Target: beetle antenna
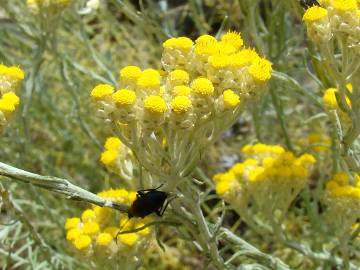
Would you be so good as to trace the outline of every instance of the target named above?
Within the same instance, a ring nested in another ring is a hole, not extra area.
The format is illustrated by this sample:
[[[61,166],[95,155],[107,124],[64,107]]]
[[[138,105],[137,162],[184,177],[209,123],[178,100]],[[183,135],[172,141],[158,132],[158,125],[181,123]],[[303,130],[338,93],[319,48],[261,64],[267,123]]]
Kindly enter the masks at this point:
[[[130,220],[132,218],[128,218],[121,226],[119,229],[119,230],[116,235],[115,237],[116,243],[117,245],[118,237],[121,233],[122,230],[127,224]]]

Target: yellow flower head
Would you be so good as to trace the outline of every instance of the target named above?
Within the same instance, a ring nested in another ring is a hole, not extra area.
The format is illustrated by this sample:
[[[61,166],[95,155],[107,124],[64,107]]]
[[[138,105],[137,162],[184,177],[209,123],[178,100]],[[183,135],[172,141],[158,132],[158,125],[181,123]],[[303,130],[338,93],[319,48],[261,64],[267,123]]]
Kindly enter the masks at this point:
[[[191,101],[190,100],[187,96],[177,96],[171,101],[171,105],[172,111],[178,114],[182,114],[188,112],[192,105]]]
[[[14,112],[16,108],[15,107],[14,103],[10,101],[6,100],[2,98],[0,100],[0,110],[6,112]]]
[[[115,137],[111,137],[107,138],[105,143],[104,148],[107,150],[118,150],[121,145],[121,142],[119,138]]]
[[[101,155],[100,161],[105,165],[109,165],[113,163],[118,157],[118,151],[114,150],[105,150]]]
[[[125,234],[122,234],[118,236],[118,238],[121,242],[122,243],[130,247],[134,245],[137,241],[139,237],[138,234],[134,233],[129,233]]]
[[[107,246],[112,242],[113,238],[113,236],[111,234],[107,233],[101,233],[97,236],[96,243],[97,245],[102,246]]]
[[[230,31],[228,32],[222,36],[221,41],[228,43],[229,43],[234,47],[237,49],[238,49],[243,46],[243,39],[241,37],[240,33],[234,31]]]
[[[197,42],[195,47],[194,52],[198,55],[211,55],[215,54],[219,52],[218,47],[218,45],[216,39],[204,39],[204,40]]]
[[[95,213],[92,209],[88,209],[83,212],[81,218],[82,216],[82,221],[86,222],[87,221],[91,220],[91,219],[95,218]]]
[[[81,250],[87,249],[91,244],[91,238],[87,235],[80,235],[75,239],[73,243],[76,249]]]
[[[238,95],[231,90],[229,89],[223,92],[223,98],[225,107],[231,109],[235,108],[240,102],[240,98],[239,95]]]
[[[114,89],[111,85],[105,84],[100,84],[93,88],[93,89],[90,94],[92,98],[99,99],[103,98],[112,94],[114,90]]]
[[[195,40],[195,44],[203,43],[212,42],[217,42],[217,40],[213,36],[205,34],[206,35],[202,35]]]
[[[186,37],[180,37],[176,38],[171,38],[167,40],[163,43],[163,47],[167,49],[177,49],[185,51],[189,51],[192,47],[193,45],[193,41],[190,39]]]
[[[7,102],[14,104],[14,106],[15,106],[19,105],[20,101],[19,97],[13,92],[8,92],[6,93],[2,96],[3,97],[1,98]]]
[[[65,229],[68,230],[75,228],[80,224],[80,219],[78,217],[74,217],[72,218],[68,218],[66,221],[65,225]]]
[[[189,81],[189,75],[186,71],[176,69],[178,70],[171,71],[169,75],[170,79],[171,82],[175,82],[177,84],[187,84]]]
[[[326,9],[319,6],[313,6],[309,8],[308,8],[304,14],[303,17],[303,21],[308,22],[312,22],[320,20],[328,16],[328,12]]]
[[[186,96],[190,95],[191,89],[190,87],[183,85],[178,85],[180,86],[175,86],[172,90],[172,95],[175,96]]]
[[[119,73],[120,73],[120,78],[121,80],[130,81],[135,81],[141,76],[142,72],[140,68],[136,66],[127,66],[123,68],[122,68]]]
[[[157,70],[149,68],[144,70],[141,75],[138,79],[137,81],[137,85],[142,88],[156,88],[160,87],[161,76]]]
[[[93,221],[88,221],[90,222],[85,222],[83,226],[83,233],[88,235],[92,235],[98,233],[100,229],[99,225],[98,223]]]
[[[259,56],[254,49],[244,49],[231,56],[231,66],[237,68],[241,67],[246,66],[252,63],[260,58]]]
[[[66,239],[69,241],[72,241],[79,237],[82,233],[82,231],[81,230],[76,228],[71,228],[73,229],[69,229],[66,235]]]
[[[116,105],[121,106],[130,106],[134,104],[136,100],[136,94],[134,91],[126,89],[122,89],[117,91],[112,95],[112,98]]]
[[[23,80],[24,78],[24,73],[22,69],[18,67],[13,66],[9,67],[0,64],[0,75],[4,75],[16,80]]]
[[[209,79],[201,77],[198,78],[192,81],[191,87],[194,93],[198,94],[202,96],[211,96],[214,92],[214,87],[212,83]]]
[[[223,54],[217,54],[210,56],[208,59],[208,63],[214,68],[219,69],[228,67],[231,64],[232,60],[232,56],[227,55]]]
[[[272,71],[271,63],[267,60],[262,58],[260,58],[254,62],[249,68],[249,72],[252,77],[257,81],[264,82],[270,79]]]
[[[343,12],[350,11],[356,11],[357,9],[357,1],[355,0],[333,0],[332,5],[333,6],[335,10]]]
[[[159,96],[155,96],[151,95],[146,98],[144,102],[144,108],[148,111],[152,113],[163,113],[165,112],[167,108],[165,100],[161,97]]]

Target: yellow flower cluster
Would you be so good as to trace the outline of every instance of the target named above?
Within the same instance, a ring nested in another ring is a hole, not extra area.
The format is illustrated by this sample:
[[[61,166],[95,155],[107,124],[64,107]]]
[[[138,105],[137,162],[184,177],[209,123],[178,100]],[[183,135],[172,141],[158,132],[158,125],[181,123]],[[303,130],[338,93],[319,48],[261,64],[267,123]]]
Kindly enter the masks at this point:
[[[19,97],[15,93],[16,89],[20,83],[24,78],[24,72],[20,68],[12,66],[13,67],[8,67],[0,64],[0,130],[1,132],[9,122],[13,116],[16,109],[20,102]]]
[[[348,35],[348,47],[354,47],[358,50],[360,46],[360,17],[359,15],[360,11],[359,6],[356,0],[329,0],[327,1],[321,1],[321,6],[314,6],[307,9],[303,17],[304,22],[306,23],[309,36],[312,39],[316,42],[326,42],[330,40],[334,34],[340,33]]]
[[[29,9],[35,13],[38,13],[39,11],[40,10],[52,8],[54,11],[61,11],[64,7],[68,6],[71,2],[71,0],[27,0],[26,3]]]
[[[119,71],[119,83],[120,87],[116,90],[112,85],[100,84],[93,88],[90,95],[97,115],[113,126],[121,136],[124,143],[128,145],[148,170],[161,177],[170,169],[178,174],[188,174],[195,165],[206,145],[212,143],[218,138],[222,131],[232,125],[239,116],[246,102],[263,94],[267,82],[270,78],[272,70],[271,63],[257,54],[255,50],[243,47],[243,41],[240,34],[236,32],[227,32],[219,40],[209,35],[203,35],[194,41],[186,37],[170,38],[163,43],[162,63],[165,70],[157,70],[150,68],[145,69],[135,66],[126,66]]]
[[[332,179],[327,182],[326,187],[326,200],[328,207],[329,212],[332,217],[336,216],[336,219],[333,218],[329,221],[332,223],[340,230],[348,234],[351,230],[351,226],[360,218],[360,176],[357,174],[350,175],[345,172],[340,172],[335,174]]]
[[[104,151],[101,153],[100,162],[105,165],[107,169],[117,174],[124,180],[132,180],[133,176],[133,156],[129,148],[122,143],[118,137],[107,137],[104,147]]]
[[[249,201],[259,211],[266,216],[273,215],[275,210],[281,210],[283,215],[291,203],[297,195],[305,186],[308,180],[313,165],[316,161],[312,155],[308,154],[304,154],[299,157],[294,156],[292,152],[287,151],[282,147],[278,145],[266,145],[261,143],[253,145],[245,145],[242,150],[245,160],[236,164],[227,171],[223,173],[216,174],[213,178],[216,186],[216,192],[233,206],[235,210],[240,212],[240,214],[247,210]]]
[[[132,250],[136,249],[140,246],[144,246],[149,238],[151,231],[148,227],[136,233],[130,233],[117,235],[120,230],[125,231],[139,228],[151,221],[149,218],[141,219],[133,218],[128,220],[127,216],[123,214],[119,217],[115,216],[119,214],[112,209],[98,206],[94,206],[85,210],[80,217],[74,217],[66,219],[65,228],[67,231],[66,238],[72,245],[75,249],[89,255],[94,253],[105,256],[112,256],[117,255],[121,252],[126,254]],[[116,202],[131,205],[136,197],[136,192],[128,191],[124,189],[111,189],[96,194],[100,197],[109,199]]]

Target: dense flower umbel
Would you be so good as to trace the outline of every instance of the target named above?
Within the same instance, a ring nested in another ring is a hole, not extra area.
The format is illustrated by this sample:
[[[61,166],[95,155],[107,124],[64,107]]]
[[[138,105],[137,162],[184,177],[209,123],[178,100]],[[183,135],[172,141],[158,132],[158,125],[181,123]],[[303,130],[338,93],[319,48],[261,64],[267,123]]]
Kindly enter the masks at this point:
[[[356,174],[350,176],[345,172],[342,172],[335,174],[331,180],[327,182],[326,187],[326,202],[328,206],[328,211],[332,217],[336,216],[338,218],[332,218],[329,220],[337,229],[343,233],[350,234],[352,225],[355,225],[356,220],[360,218],[360,176]]]
[[[314,156],[308,154],[304,154],[299,157],[295,157],[293,153],[285,150],[282,146],[276,145],[254,144],[256,145],[247,145],[242,148],[245,160],[236,164],[226,172],[217,174],[213,177],[216,187],[216,192],[234,207],[241,215],[246,213],[249,203],[258,211],[266,217],[271,218],[276,210],[280,210],[284,214],[291,203],[299,192],[306,186],[312,166],[315,162]]]
[[[270,79],[272,70],[270,62],[262,58],[252,49],[245,49],[240,34],[235,32],[227,32],[219,41],[208,35],[201,36],[194,42],[187,37],[172,38],[165,41],[163,47],[162,63],[165,71],[161,71],[149,68],[143,70],[135,66],[128,66],[120,69],[119,90],[115,90],[113,86],[100,84],[92,90],[91,95],[97,115],[112,123],[122,141],[131,148],[146,169],[156,175],[168,179],[169,173],[175,176],[185,176],[193,169],[206,146],[216,140],[224,129],[232,125],[238,117],[243,107],[249,100],[259,96],[264,92],[266,82]],[[172,176],[175,185],[178,181]]]
[[[0,131],[2,131],[7,125],[13,116],[18,105],[19,105],[20,101],[19,97],[14,93],[20,83],[24,78],[24,72],[20,68],[16,67],[9,67],[0,64]]]
[[[140,249],[144,248],[150,239],[151,231],[148,227],[136,233],[119,234],[117,238],[115,238],[120,230],[124,231],[138,228],[143,226],[147,223],[151,221],[150,218],[141,219],[133,218],[129,220],[125,214],[118,216],[118,212],[112,209],[98,206],[94,206],[85,210],[80,217],[76,217],[68,218],[65,224],[65,228],[67,232],[66,238],[76,250],[80,251],[85,254],[90,255],[94,253],[102,257],[106,257],[119,256],[123,254],[130,257],[129,254],[135,254]],[[111,189],[98,193],[98,196],[117,202],[130,205],[136,199],[136,192],[131,192],[124,189]]]

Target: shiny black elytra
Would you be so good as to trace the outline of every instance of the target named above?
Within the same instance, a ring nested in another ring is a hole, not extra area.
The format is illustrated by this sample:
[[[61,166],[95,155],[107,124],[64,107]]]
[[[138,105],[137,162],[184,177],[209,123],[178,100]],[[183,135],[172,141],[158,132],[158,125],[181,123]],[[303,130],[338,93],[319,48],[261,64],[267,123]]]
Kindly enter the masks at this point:
[[[137,195],[135,200],[130,207],[128,211],[128,217],[129,219],[133,217],[139,217],[143,218],[148,215],[155,212],[158,216],[162,216],[168,205],[169,201],[164,205],[169,193],[157,190],[163,185],[160,186],[154,189],[146,189],[137,191]]]

